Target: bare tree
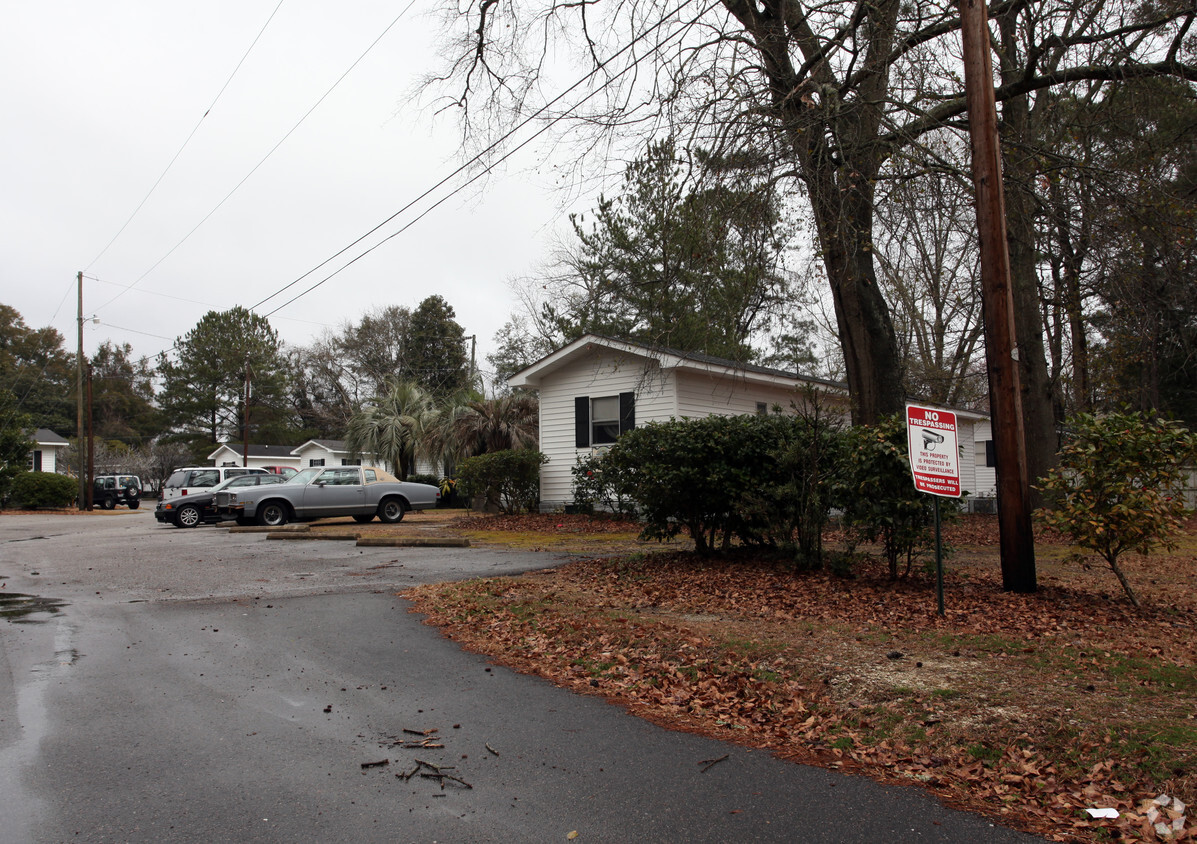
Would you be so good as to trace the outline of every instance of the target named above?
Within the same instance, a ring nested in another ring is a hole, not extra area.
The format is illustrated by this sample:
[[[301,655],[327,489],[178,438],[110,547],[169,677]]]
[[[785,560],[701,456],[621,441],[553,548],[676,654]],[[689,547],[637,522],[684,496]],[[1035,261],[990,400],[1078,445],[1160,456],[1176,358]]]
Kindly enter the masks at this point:
[[[891,177],[877,203],[877,259],[882,287],[892,307],[907,392],[934,402],[973,407],[985,406],[987,386],[984,375],[978,245],[975,230],[972,190],[967,174],[966,148],[952,134],[944,132],[932,139],[942,165],[934,168],[896,157],[890,168]]]
[[[561,3],[538,0],[475,0],[447,8],[448,65],[438,80],[452,87],[448,103],[460,108],[470,138],[491,139],[526,120],[569,121],[568,127],[591,141],[584,151],[597,152],[620,130],[641,135],[689,133],[688,145],[705,147],[726,158],[745,154],[772,165],[777,178],[794,177],[806,190],[830,289],[857,421],[871,421],[902,408],[900,351],[888,304],[879,285],[874,249],[876,191],[891,156],[925,154],[920,140],[932,130],[961,125],[965,108],[958,58],[958,16],[954,6],[925,0],[831,3],[797,0],[717,0],[708,4],[657,0]],[[996,98],[1004,103],[1061,85],[1171,74],[1197,80],[1188,34],[1195,12],[1191,3],[1144,4],[1130,0],[1044,0],[1034,3],[1000,0],[994,5],[1001,36],[1013,35],[1019,61],[1003,63]],[[570,102],[546,98],[559,55],[590,71]],[[1041,335],[1025,325],[1018,339],[1026,354],[1042,347]],[[1019,317],[1039,315],[1037,291],[1020,298]],[[1016,277],[1023,293],[1034,275],[1023,272]],[[1026,241],[1015,228],[1011,243]],[[1018,115],[1003,112],[1007,125]]]

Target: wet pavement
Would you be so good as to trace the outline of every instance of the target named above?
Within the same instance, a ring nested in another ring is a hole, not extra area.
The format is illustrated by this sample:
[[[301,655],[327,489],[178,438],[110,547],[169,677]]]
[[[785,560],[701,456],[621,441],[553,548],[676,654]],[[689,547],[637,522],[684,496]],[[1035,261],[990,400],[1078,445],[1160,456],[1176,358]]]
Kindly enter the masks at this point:
[[[488,549],[361,548],[342,542],[270,542],[261,534],[235,535],[214,527],[183,531],[157,525],[149,513],[117,511],[94,516],[1,516],[0,597],[0,642],[0,799],[5,807],[2,841],[386,841],[390,842],[673,841],[1024,841],[1028,839],[973,815],[951,811],[923,793],[776,760],[766,754],[652,726],[608,705],[490,665],[427,627],[394,592],[414,583],[520,571],[557,563],[553,555]]]

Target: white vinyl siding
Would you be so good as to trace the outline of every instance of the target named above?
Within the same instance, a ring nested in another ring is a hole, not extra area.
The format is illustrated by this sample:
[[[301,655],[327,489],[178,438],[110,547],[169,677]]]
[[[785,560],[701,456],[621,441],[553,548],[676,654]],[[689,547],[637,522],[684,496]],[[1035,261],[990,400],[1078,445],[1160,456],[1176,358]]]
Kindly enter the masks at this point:
[[[676,414],[668,385],[672,383],[672,374],[664,374],[652,363],[646,370],[644,359],[612,354],[592,356],[563,367],[540,386],[540,449],[550,460],[541,467],[541,510],[552,510],[572,502],[572,469],[578,459],[592,453],[590,448],[577,448],[575,437],[575,399],[579,397],[615,398],[617,421],[619,393],[632,392],[635,397],[635,422],[637,427],[653,420],[667,419]]]
[[[540,449],[549,459],[540,469],[540,507],[548,512],[572,503],[572,470],[579,459],[605,449],[605,445],[577,447],[587,429],[593,437],[594,417],[579,431],[575,408],[593,409],[594,399],[615,398],[630,391],[634,396],[635,427],[681,418],[698,419],[713,415],[757,414],[762,403],[771,414],[775,407],[788,414],[805,404],[807,388],[816,388],[827,413],[849,423],[849,403],[844,387],[805,381],[781,373],[735,370],[730,366],[690,360],[600,338],[587,337],[555,353],[525,372],[514,385],[539,389],[540,408],[539,419]],[[979,420],[976,414],[961,414],[959,418],[961,482],[976,495],[992,495],[994,470],[974,465],[974,442],[988,436],[988,420]]]
[[[986,466],[984,442],[993,440],[990,419],[980,419],[971,427],[972,437],[971,447],[963,452],[962,468],[967,462],[972,464],[973,476],[973,486],[963,486],[975,497],[989,498],[996,497],[996,467]],[[961,435],[966,426],[961,424]],[[961,436],[961,446],[965,445]]]
[[[713,376],[696,373],[678,373],[678,417],[697,419],[712,415],[738,415],[758,413],[758,403],[764,403],[769,413],[776,406],[780,407],[782,413],[794,413],[793,406],[802,404],[802,393],[796,388],[751,383],[732,377],[717,378]]]

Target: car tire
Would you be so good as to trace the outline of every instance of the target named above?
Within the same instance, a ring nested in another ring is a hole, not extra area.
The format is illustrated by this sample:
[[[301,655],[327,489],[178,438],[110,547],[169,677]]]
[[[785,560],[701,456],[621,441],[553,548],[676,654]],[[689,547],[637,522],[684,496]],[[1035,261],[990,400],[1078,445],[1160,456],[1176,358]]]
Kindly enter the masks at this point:
[[[406,510],[406,503],[400,498],[392,496],[387,498],[380,502],[377,513],[379,520],[386,524],[397,524],[403,520]]]
[[[113,510],[116,506],[116,502],[115,498],[109,496],[104,498],[101,503],[102,509],[107,510]]]
[[[375,518],[374,514],[364,514],[362,515],[354,515],[353,517],[354,521],[358,523],[365,524],[370,522]]]
[[[272,500],[263,502],[258,505],[256,517],[259,525],[269,527],[281,527],[289,521],[289,514],[287,505],[281,501]]]
[[[138,509],[140,505],[140,500],[133,498],[127,502],[129,508],[134,510]]]
[[[192,505],[185,505],[176,512],[175,519],[176,526],[182,528],[194,528],[201,522],[202,518],[201,514],[198,508]]]

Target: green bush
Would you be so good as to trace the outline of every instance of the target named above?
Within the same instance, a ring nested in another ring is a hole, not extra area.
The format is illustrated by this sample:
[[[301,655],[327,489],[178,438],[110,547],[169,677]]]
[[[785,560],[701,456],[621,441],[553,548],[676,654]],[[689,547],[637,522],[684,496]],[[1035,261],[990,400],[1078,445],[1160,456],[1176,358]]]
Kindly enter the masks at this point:
[[[58,508],[70,506],[77,496],[78,484],[76,479],[60,474],[44,472],[23,472],[15,477],[12,485],[11,496],[14,503],[20,506],[32,508]]]
[[[1061,451],[1059,467],[1039,483],[1047,495],[1050,509],[1041,509],[1035,513],[1043,523],[1071,537],[1076,544],[1099,554],[1108,564],[1134,605],[1139,607],[1139,601],[1117,560],[1124,552],[1131,551],[1146,555],[1158,545],[1169,546],[1172,535],[1179,529],[1186,510],[1180,495],[1183,464],[1197,460],[1197,437],[1179,425],[1139,413],[1114,413],[1102,416],[1083,414],[1069,420],[1071,433]]]
[[[409,474],[406,479],[407,482],[424,484],[439,487],[442,481],[438,476],[429,474]]]
[[[575,491],[620,509],[630,500],[645,522],[644,537],[668,539],[687,529],[700,554],[727,547],[737,538],[741,544],[794,548],[796,536],[800,538],[807,565],[816,565],[821,548],[818,539],[831,504],[820,476],[834,461],[836,429],[816,415],[711,416],[701,419],[651,423],[624,434],[605,455],[582,462],[575,471]]]
[[[527,449],[490,452],[468,458],[461,463],[457,478],[459,492],[471,499],[483,498],[487,510],[497,510],[506,514],[536,511],[539,499],[539,467],[549,461],[540,451]]]
[[[835,490],[843,479],[848,448],[848,436],[838,416],[831,415],[812,389],[796,416],[788,419],[785,425],[774,425],[777,438],[769,453],[775,462],[773,467],[774,480],[762,486],[763,503],[771,532],[779,537],[787,548],[792,546],[797,568],[817,569],[823,566],[822,535],[835,502]]]
[[[597,507],[609,512],[626,516],[634,515],[636,510],[635,502],[624,495],[623,488],[620,484],[618,474],[611,463],[605,463],[603,452],[578,458],[571,470],[573,476],[572,491],[574,505],[582,512],[591,513]]]
[[[845,475],[835,490],[835,498],[843,513],[844,525],[853,539],[881,543],[891,579],[897,579],[900,560],[905,562],[905,574],[909,574],[914,560],[931,547],[934,541],[934,497],[917,491],[913,483],[909,460],[906,427],[901,417],[892,417],[875,426],[860,426],[849,430],[850,446],[845,467]],[[950,517],[957,512],[956,502],[946,498],[940,508]]]

